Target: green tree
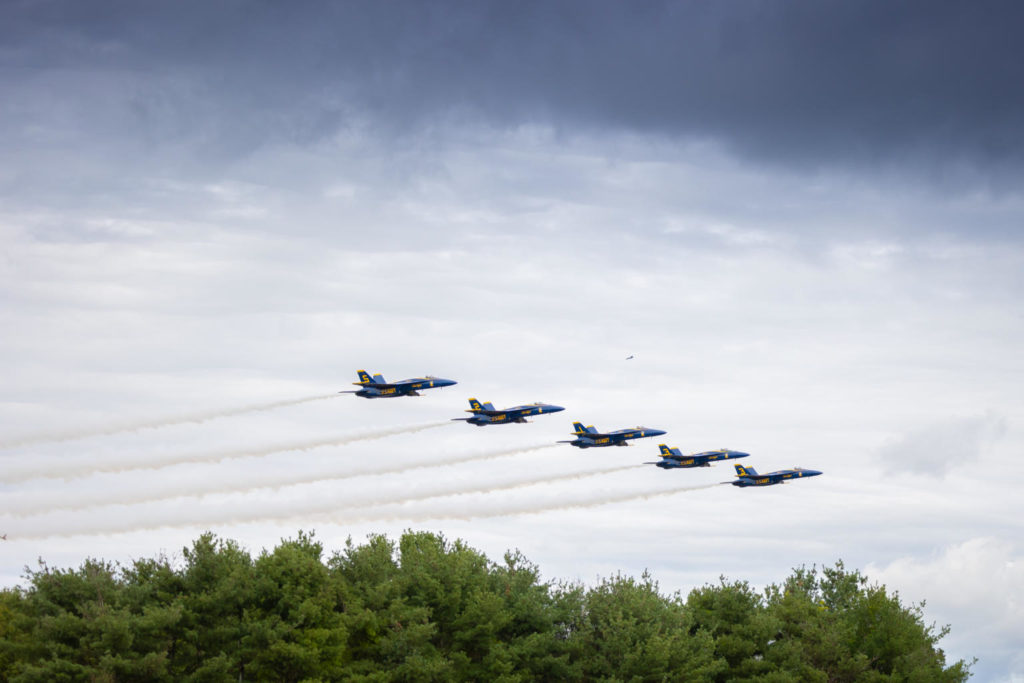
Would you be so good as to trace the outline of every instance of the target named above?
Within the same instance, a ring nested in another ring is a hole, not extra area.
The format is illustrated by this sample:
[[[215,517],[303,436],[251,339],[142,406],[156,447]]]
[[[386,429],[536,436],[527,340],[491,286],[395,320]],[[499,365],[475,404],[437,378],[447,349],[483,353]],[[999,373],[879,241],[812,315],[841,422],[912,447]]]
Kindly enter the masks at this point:
[[[773,585],[766,590],[768,612],[776,618],[779,628],[768,658],[778,666],[799,672],[804,680],[851,681],[917,681],[960,682],[969,679],[969,664],[959,661],[947,667],[944,654],[936,645],[948,632],[948,628],[937,629],[924,623],[921,605],[902,606],[898,594],[889,595],[883,586],[872,585],[857,571],[847,571],[841,561],[833,567],[823,568],[820,575],[815,568],[798,568],[781,586]]]
[[[253,603],[245,612],[241,649],[248,655],[247,674],[250,679],[272,681],[296,681],[330,676],[331,672],[341,671],[347,662],[347,632],[342,611],[341,591],[322,561],[323,547],[312,535],[300,532],[297,539],[284,541],[271,552],[263,552],[253,566]]]
[[[395,543],[380,534],[370,537],[365,545],[357,546],[349,539],[343,552],[334,555],[328,564],[337,580],[339,593],[346,618],[348,638],[347,645],[351,660],[344,674],[345,678],[355,681],[438,680],[449,665],[438,654],[431,641],[436,629],[426,609],[409,606],[402,596],[401,570],[395,558],[396,548]]]
[[[496,564],[463,543],[425,532],[406,532],[396,542],[376,535],[360,546],[351,542],[325,562],[321,542],[303,532],[254,558],[232,541],[202,534],[175,564],[163,557],[137,560],[125,567],[90,559],[73,571],[41,567],[26,574],[27,586],[0,591],[0,679],[14,681],[462,681],[719,681],[875,683],[964,682],[971,674],[963,660],[948,665],[938,643],[949,630],[924,624],[923,605],[902,606],[899,597],[840,564],[820,570],[800,568],[759,595],[745,582],[721,582],[692,590],[684,602],[679,595],[663,596],[649,573],[637,579],[616,575],[589,589],[577,584],[544,584],[537,567],[515,551]]]
[[[334,557],[331,565],[345,580],[344,592],[350,627],[349,644],[354,660],[348,675],[366,680],[535,680],[539,677],[564,678],[569,669],[567,647],[555,635],[556,610],[548,587],[538,582],[539,572],[518,554],[506,554],[504,566],[494,565],[483,555],[460,542],[450,543],[441,535],[407,532],[395,544],[380,536],[372,537],[365,546],[355,547],[349,542],[345,552]]]
[[[573,638],[586,680],[605,681],[709,681],[724,666],[715,660],[714,645],[709,632],[696,626],[691,612],[687,609],[678,595],[665,599],[658,592],[657,584],[646,571],[639,581],[621,575],[603,581],[584,596],[581,621],[574,630]]]
[[[200,535],[191,548],[183,549],[185,565],[166,590],[174,595],[182,610],[179,634],[175,644],[174,675],[189,675],[194,681],[219,681],[246,677],[246,664],[253,659],[256,653],[243,645],[247,632],[246,608],[254,601],[255,581],[251,556],[233,541],[217,539],[212,533]]]
[[[711,637],[716,660],[721,665],[712,678],[716,681],[764,680],[764,676],[772,672],[772,667],[764,658],[769,643],[778,627],[769,615],[765,614],[761,597],[745,581],[729,583],[722,576],[718,585],[708,585],[691,591],[685,603],[690,612],[692,620],[688,631],[695,637],[703,631]],[[774,680],[788,680],[783,676]]]
[[[518,676],[508,676],[508,680],[571,680],[579,677],[579,668],[570,660],[569,625],[578,610],[574,609],[579,600],[577,587],[554,587],[540,581],[540,570],[517,551],[504,554],[503,564],[491,566],[491,583],[501,602],[506,618],[496,633],[496,639],[509,644],[505,655]]]
[[[135,608],[126,598],[116,565],[88,559],[79,570],[52,570],[44,564],[40,570],[27,572],[31,588],[18,594],[23,598],[18,613],[6,626],[2,646],[7,658],[15,660],[8,668],[8,679],[12,681],[53,681],[57,680],[122,681],[166,680],[168,673],[167,638],[152,639],[153,633],[164,631],[174,616],[155,607]]]

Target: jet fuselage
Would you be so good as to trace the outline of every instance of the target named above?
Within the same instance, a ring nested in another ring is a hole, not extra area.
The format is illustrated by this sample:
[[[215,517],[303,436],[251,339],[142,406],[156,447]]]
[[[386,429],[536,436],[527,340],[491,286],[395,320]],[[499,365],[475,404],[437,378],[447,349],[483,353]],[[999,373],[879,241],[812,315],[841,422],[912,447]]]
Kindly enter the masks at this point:
[[[681,453],[678,448],[669,448],[664,445],[660,445],[662,461],[652,463],[659,467],[665,469],[704,467],[710,467],[713,462],[749,457],[748,453],[727,449],[722,449],[686,455]]]
[[[484,408],[477,408],[467,411],[473,413],[473,417],[465,418],[456,418],[452,420],[460,420],[478,426],[484,426],[497,424],[524,423],[528,422],[525,418],[529,416],[564,411],[563,407],[550,404],[536,403],[499,410]],[[474,404],[475,399],[470,399],[471,405]],[[488,403],[482,405],[489,406],[492,404]]]
[[[744,469],[745,474],[739,474],[742,465],[737,465],[738,477],[731,483],[735,486],[742,487],[750,487],[769,486],[783,483],[788,480],[822,475],[821,471],[798,468],[784,470],[763,474],[759,474],[749,468]]]
[[[361,389],[341,393],[352,393],[357,396],[370,399],[381,398],[390,398],[404,396],[420,396],[419,391],[429,389],[451,386],[458,383],[453,380],[430,376],[403,380],[396,382],[386,382],[381,375],[371,376],[363,370],[357,371],[361,381],[353,383]]]
[[[581,423],[574,423],[576,439],[567,441],[563,441],[559,443],[568,443],[573,446],[581,448],[617,446],[628,446],[627,440],[665,435],[667,431],[640,426],[630,429],[624,429],[606,433],[598,432],[593,426],[583,427]]]

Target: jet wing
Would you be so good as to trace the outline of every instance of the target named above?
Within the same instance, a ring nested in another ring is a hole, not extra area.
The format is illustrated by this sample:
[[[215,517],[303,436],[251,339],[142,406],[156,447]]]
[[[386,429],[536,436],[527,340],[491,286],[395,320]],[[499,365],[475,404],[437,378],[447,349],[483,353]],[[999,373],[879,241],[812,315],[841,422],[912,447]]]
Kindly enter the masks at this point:
[[[455,383],[454,381],[431,376],[417,378],[405,379],[394,383],[389,386],[400,387],[406,387],[412,385],[413,389],[420,388],[431,388],[449,386]],[[385,386],[383,385],[375,385],[378,386]]]
[[[527,405],[525,406],[517,406],[509,408],[501,412],[512,414],[518,414],[520,415],[528,413],[533,410],[540,406],[531,406]]]
[[[647,431],[653,431],[646,428],[633,428],[631,429],[617,430],[613,432],[605,434],[595,435],[596,436],[604,436],[619,440],[630,438],[638,438],[648,436]]]
[[[684,463],[693,466],[697,466],[708,463],[707,459],[694,456],[663,456],[664,459],[681,464]]]
[[[464,412],[470,412],[476,415],[492,416],[504,414],[512,414],[516,412],[516,409],[500,410],[491,410],[480,408],[482,409],[467,410]]]

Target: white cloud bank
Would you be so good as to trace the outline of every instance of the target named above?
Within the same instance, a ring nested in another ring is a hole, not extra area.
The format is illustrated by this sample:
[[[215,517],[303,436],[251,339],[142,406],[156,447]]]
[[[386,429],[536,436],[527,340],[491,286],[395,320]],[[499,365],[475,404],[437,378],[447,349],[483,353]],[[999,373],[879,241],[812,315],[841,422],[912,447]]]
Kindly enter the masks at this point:
[[[1024,675],[1024,545],[1018,540],[989,537],[979,537],[949,546],[930,558],[902,558],[889,563],[865,567],[865,574],[892,589],[898,590],[905,601],[926,602],[925,616],[939,624],[951,624],[951,634],[941,644],[950,655],[979,657],[974,669],[978,681],[1020,681]]]

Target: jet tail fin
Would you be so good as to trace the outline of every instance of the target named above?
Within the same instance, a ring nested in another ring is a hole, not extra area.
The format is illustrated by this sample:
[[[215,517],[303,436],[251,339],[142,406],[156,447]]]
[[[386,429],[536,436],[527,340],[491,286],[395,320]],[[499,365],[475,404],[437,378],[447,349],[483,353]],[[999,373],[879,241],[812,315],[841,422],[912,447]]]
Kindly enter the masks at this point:
[[[359,378],[359,382],[354,384],[358,384],[365,385],[374,383],[374,380],[370,376],[365,370],[357,370],[357,374]]]
[[[468,400],[472,411],[479,411],[483,409],[483,407],[479,401],[475,398],[469,398]]]
[[[662,456],[668,456],[673,455],[672,450],[665,444],[659,444],[660,452]]]
[[[484,402],[482,405],[485,410],[491,411],[496,410],[491,402]]]
[[[588,434],[588,429],[580,422],[573,422],[573,426],[575,434]]]
[[[746,467],[741,464],[735,464],[735,468],[737,473],[737,476],[742,477],[756,477],[759,475],[754,468],[750,467]]]
[[[373,376],[373,382],[376,383],[381,384],[385,384],[386,382],[382,374],[377,374]]]

